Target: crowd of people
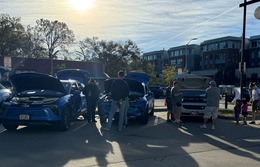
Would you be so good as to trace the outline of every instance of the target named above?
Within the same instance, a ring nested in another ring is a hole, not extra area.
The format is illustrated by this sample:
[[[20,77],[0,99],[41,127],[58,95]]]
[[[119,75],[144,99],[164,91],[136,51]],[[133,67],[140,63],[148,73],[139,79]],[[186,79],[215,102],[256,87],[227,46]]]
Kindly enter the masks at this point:
[[[175,82],[170,81],[168,86],[166,89],[166,98],[167,112],[168,110],[167,117],[167,122],[171,122],[179,124],[183,122],[180,119],[182,107],[182,102],[181,104],[182,98],[182,93],[180,90],[180,85],[179,83],[175,81]],[[220,94],[220,90],[217,86],[215,81],[210,81],[209,83],[209,87],[205,90],[207,102],[205,111],[203,125],[199,127],[202,128],[207,128],[207,123],[209,118],[212,118],[212,124],[211,129],[214,130],[216,124],[216,120],[218,116],[219,106]]]
[[[110,111],[108,118],[108,121],[104,127],[101,129],[108,131],[109,131],[112,125],[113,119],[116,111],[120,111],[119,112],[118,131],[122,131],[122,129],[126,128],[128,119],[127,114],[128,109],[129,105],[128,97],[129,93],[129,87],[127,83],[123,79],[125,75],[124,70],[123,72],[122,70],[118,72],[118,78],[114,80],[113,81],[111,87],[111,101],[112,99]],[[89,123],[92,122],[97,122],[95,119],[95,113],[100,92],[98,87],[93,79],[90,79],[86,85],[83,90],[83,94],[86,96],[87,102],[87,114],[87,119]]]
[[[234,107],[234,112],[236,123],[237,124],[239,124],[240,119],[240,115],[242,115],[242,123],[243,125],[247,125],[247,118],[249,114],[248,111],[248,107],[251,106],[252,110],[252,121],[249,122],[249,124],[256,124],[256,116],[258,112],[260,109],[260,90],[257,86],[256,83],[253,82],[249,84],[250,98],[249,102],[245,99],[240,99],[236,100],[236,104]]]
[[[109,115],[107,124],[103,128],[103,130],[109,131],[111,127],[114,115],[116,111],[119,111],[118,131],[120,131],[127,127],[127,113],[129,105],[128,97],[129,93],[129,87],[127,83],[123,79],[125,74],[122,70],[118,72],[118,78],[113,81],[111,88],[111,97],[112,101]],[[250,83],[249,87],[251,100],[249,102],[245,99],[238,99],[234,108],[234,113],[236,124],[239,124],[240,119],[240,115],[242,115],[242,124],[247,126],[248,108],[250,105],[252,108],[252,121],[248,124],[256,124],[255,120],[257,113],[260,109],[260,90],[255,83]],[[176,81],[170,81],[166,89],[166,96],[165,101],[167,109],[167,116],[166,121],[171,123],[180,124],[182,123],[181,119],[182,103],[182,93],[180,90],[180,83]],[[207,104],[206,105],[204,116],[203,123],[199,128],[207,128],[207,123],[210,118],[212,118],[212,123],[211,128],[213,131],[216,127],[216,120],[218,116],[219,108],[219,100],[221,100],[220,91],[215,81],[209,81],[209,87],[205,90],[206,100]],[[93,79],[90,79],[86,84],[82,92],[86,96],[87,102],[87,112],[88,110],[87,118],[88,122],[96,122],[95,117],[96,108],[100,93],[99,88]],[[1,80],[1,84],[7,88],[12,87],[11,83],[8,79],[8,77],[3,76]]]

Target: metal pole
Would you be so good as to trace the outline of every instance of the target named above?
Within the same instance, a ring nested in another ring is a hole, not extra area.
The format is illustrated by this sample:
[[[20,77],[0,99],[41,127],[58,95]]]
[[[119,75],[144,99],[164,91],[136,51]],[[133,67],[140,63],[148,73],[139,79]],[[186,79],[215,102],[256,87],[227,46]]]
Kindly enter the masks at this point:
[[[243,96],[242,93],[244,81],[244,72],[243,67],[244,63],[245,47],[245,40],[246,24],[246,7],[247,5],[242,6],[244,7],[243,16],[243,27],[242,40],[242,44],[241,59],[241,68],[240,75],[241,73],[240,78],[240,98],[242,101]],[[246,2],[248,1],[244,0],[244,4],[248,3]]]
[[[186,73],[188,70],[187,64],[188,58],[188,45],[190,41],[186,44],[185,49],[185,67]]]
[[[188,42],[185,46],[185,69],[187,73],[188,69],[188,63],[187,65],[188,57],[188,47],[189,43],[193,40],[197,40],[199,38],[193,38],[188,41]]]

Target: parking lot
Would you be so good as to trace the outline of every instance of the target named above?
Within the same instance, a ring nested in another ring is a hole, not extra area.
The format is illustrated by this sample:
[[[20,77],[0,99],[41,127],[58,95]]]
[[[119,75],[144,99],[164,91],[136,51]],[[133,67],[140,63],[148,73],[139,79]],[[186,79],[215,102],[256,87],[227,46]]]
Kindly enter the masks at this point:
[[[237,126],[232,119],[219,119],[216,131],[208,129],[199,129],[201,124],[200,120],[192,120],[185,122],[183,126],[176,126],[172,124],[166,123],[166,113],[162,110],[156,110],[155,115],[150,118],[147,125],[141,125],[136,119],[131,119],[127,128],[120,132],[117,131],[117,122],[115,121],[110,131],[106,133],[102,131],[99,122],[88,124],[82,120],[74,122],[70,130],[66,132],[59,132],[52,129],[40,127],[31,128],[21,127],[16,132],[10,132],[6,131],[0,125],[0,140],[1,152],[0,159],[2,167],[27,166],[66,166],[71,167],[94,166],[158,166],[162,167],[179,166],[192,166],[197,167],[220,166],[243,167],[246,165],[252,167],[258,167],[260,159],[260,142],[259,140],[260,136],[259,125],[249,126]],[[156,103],[162,103],[156,100]]]

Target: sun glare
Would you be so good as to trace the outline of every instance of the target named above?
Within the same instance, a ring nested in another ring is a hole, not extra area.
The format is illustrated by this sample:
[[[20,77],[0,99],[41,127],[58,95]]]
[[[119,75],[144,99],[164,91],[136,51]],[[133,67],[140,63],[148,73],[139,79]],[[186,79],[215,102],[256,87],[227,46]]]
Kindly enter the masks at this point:
[[[85,11],[92,7],[94,4],[95,0],[69,0],[69,3],[72,8],[79,11]]]

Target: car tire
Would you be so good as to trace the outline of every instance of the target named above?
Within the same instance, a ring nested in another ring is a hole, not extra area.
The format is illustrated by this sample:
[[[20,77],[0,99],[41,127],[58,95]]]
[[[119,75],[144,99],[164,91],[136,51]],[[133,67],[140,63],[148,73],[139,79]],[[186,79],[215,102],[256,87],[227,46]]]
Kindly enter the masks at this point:
[[[69,108],[65,108],[63,112],[61,117],[61,121],[59,123],[59,130],[62,131],[66,131],[70,128],[71,122],[71,116]]]
[[[154,106],[153,106],[150,113],[149,114],[150,116],[154,116]]]
[[[18,125],[12,124],[3,123],[3,127],[8,130],[11,131],[15,131],[18,127]]]
[[[142,116],[138,119],[140,119],[140,123],[144,125],[148,123],[149,118],[148,109],[142,114]]]

